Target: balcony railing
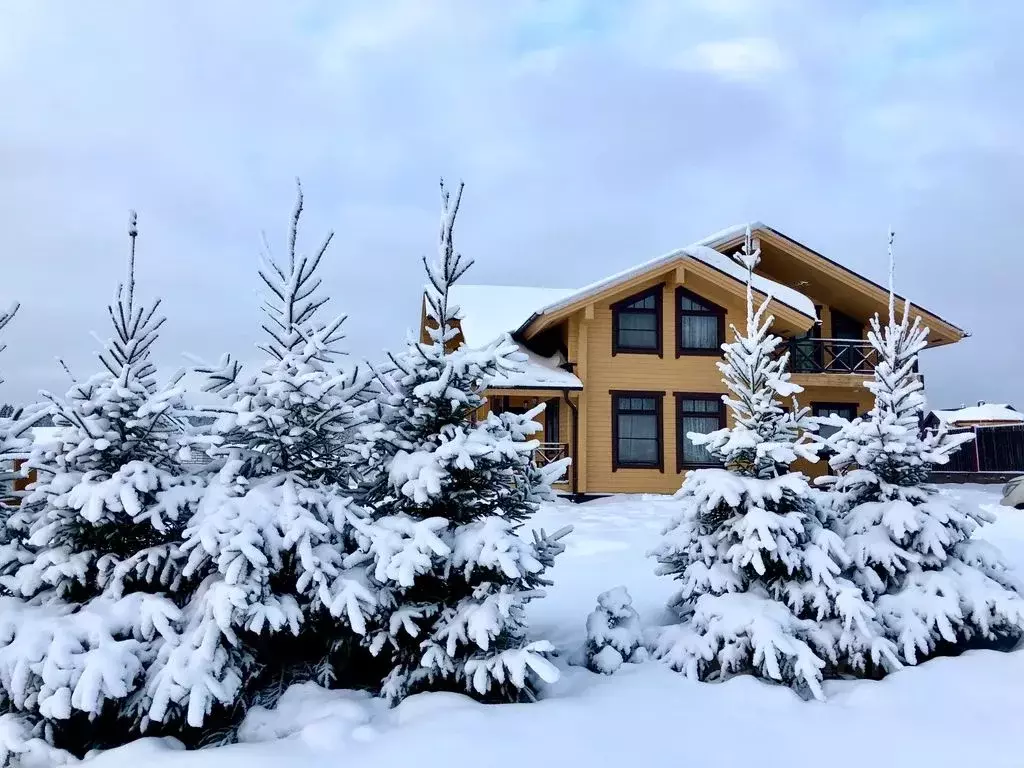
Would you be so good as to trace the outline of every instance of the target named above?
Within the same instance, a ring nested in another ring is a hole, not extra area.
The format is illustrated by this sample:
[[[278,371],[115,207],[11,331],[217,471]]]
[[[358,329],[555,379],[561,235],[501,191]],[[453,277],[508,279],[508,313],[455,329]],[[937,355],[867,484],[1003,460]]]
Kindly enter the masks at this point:
[[[542,467],[564,458],[568,457],[568,444],[556,442],[543,442],[534,450],[533,459],[537,467]]]
[[[845,339],[796,338],[789,340],[788,347],[790,353],[789,370],[794,373],[830,373],[872,375],[877,363],[877,352],[868,341]]]

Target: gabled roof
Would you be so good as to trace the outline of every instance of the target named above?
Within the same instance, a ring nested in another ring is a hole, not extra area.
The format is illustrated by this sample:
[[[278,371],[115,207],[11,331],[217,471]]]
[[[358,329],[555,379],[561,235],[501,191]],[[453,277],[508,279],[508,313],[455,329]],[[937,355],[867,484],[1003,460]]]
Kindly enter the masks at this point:
[[[763,233],[783,241],[813,257],[861,285],[866,290],[888,294],[888,288],[860,274],[786,234],[759,221],[753,221],[748,223],[733,226],[710,235],[699,242],[712,248],[725,248],[736,247],[742,240],[748,227],[752,233]],[[915,312],[927,315],[947,327],[950,332],[960,337],[969,337],[970,333],[917,303],[912,303]],[[897,294],[897,302],[902,305],[907,299]]]
[[[709,247],[701,241],[650,260],[586,286],[537,310],[535,316],[555,311],[591,298],[643,274],[667,267],[691,259],[704,264],[744,285],[747,271],[732,258]],[[813,301],[795,290],[755,273],[753,277],[754,288],[772,297],[811,320],[817,319]]]
[[[933,411],[933,415],[941,422],[951,425],[959,423],[986,422],[1015,422],[1024,423],[1024,415],[1006,404],[982,403],[975,406],[970,406],[952,410],[939,410]]]
[[[474,345],[488,343],[503,333],[525,334],[531,327],[535,330],[557,321],[572,308],[589,303],[594,299],[649,273],[667,270],[678,264],[696,263],[709,274],[715,273],[723,277],[737,290],[741,290],[746,278],[746,270],[722,250],[732,250],[744,236],[747,229],[777,243],[784,241],[793,246],[790,252],[842,275],[844,284],[860,288],[865,295],[875,296],[878,292],[887,293],[884,288],[759,221],[754,221],[723,229],[685,247],[670,252],[577,289],[479,285],[456,285],[451,296],[463,311],[462,330],[466,342]],[[755,273],[753,285],[759,293],[772,298],[790,313],[793,322],[802,318],[808,321],[806,327],[818,319],[813,301],[795,289]],[[943,325],[950,341],[968,334],[964,331],[915,304],[913,310],[925,313]]]

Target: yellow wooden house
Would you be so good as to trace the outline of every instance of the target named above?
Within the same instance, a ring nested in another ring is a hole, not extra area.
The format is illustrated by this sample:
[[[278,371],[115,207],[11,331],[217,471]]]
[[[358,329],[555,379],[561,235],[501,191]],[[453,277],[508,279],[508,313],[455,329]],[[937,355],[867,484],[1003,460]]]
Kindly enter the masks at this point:
[[[731,339],[731,325],[744,326],[745,272],[730,256],[742,246],[747,226],[742,224],[582,288],[567,289],[472,285],[456,285],[451,298],[462,308],[461,343],[483,346],[507,331],[528,358],[521,372],[493,383],[486,393],[490,410],[521,410],[546,401],[542,444],[535,457],[542,463],[569,455],[573,464],[561,489],[571,494],[668,493],[677,490],[687,469],[715,465],[708,453],[685,437],[688,432],[705,433],[728,423],[721,396],[726,391],[716,364],[721,358],[720,344]],[[836,414],[851,418],[870,409],[871,395],[862,384],[871,376],[876,357],[865,339],[870,316],[887,312],[887,290],[776,230],[756,221],[749,225],[762,256],[754,282],[759,301],[770,294],[775,333],[787,340],[793,380],[805,388],[798,400],[817,416]],[[957,342],[968,334],[927,309],[912,307],[930,329],[930,348]],[[824,470],[820,467],[800,467],[815,475]]]

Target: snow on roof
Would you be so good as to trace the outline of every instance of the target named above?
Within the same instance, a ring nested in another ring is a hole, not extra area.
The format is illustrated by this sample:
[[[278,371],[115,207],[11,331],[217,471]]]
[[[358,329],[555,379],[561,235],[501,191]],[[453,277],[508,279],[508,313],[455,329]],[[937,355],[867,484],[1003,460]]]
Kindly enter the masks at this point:
[[[809,297],[789,287],[754,273],[753,278],[754,288],[812,319],[818,319],[814,303]],[[689,256],[733,277],[741,282],[746,280],[746,270],[730,257],[704,245],[693,245],[684,250]]]
[[[457,285],[452,287],[450,297],[460,307],[462,332],[465,343],[474,346],[484,345],[507,333],[512,334],[535,316],[559,309],[643,273],[678,260],[693,259],[741,282],[745,281],[747,271],[730,257],[712,249],[708,244],[726,241],[745,231],[747,223],[718,232],[694,244],[646,262],[579,289],[483,285]],[[574,374],[559,367],[563,361],[558,357],[544,358],[521,346],[528,359],[523,373],[498,379],[493,382],[493,387],[539,387],[582,388],[581,382]],[[814,304],[809,298],[790,288],[755,274],[753,283],[755,288],[808,317],[816,319]],[[754,222],[750,228],[765,228],[761,223]]]
[[[745,232],[746,224],[741,227],[734,227],[714,234],[703,240],[627,269],[584,287],[545,306],[536,312],[539,315],[558,310],[649,271],[689,258],[707,265],[741,282],[746,280],[746,270],[731,258],[709,247],[706,242],[724,242],[734,236],[737,229]],[[817,319],[813,301],[797,291],[755,273],[752,286],[811,319]]]
[[[527,356],[526,362],[520,364],[522,371],[504,376],[495,376],[491,382],[491,387],[499,389],[504,388],[539,388],[582,389],[583,385],[579,378],[571,372],[559,367],[565,361],[558,355],[548,358],[543,357],[520,345],[518,350]]]
[[[463,336],[467,344],[474,346],[484,345],[498,338],[504,333],[513,333],[541,307],[559,300],[575,292],[571,289],[484,285],[465,285],[457,284],[451,288],[450,299],[460,307],[462,316],[461,324]]]
[[[487,344],[506,333],[511,334],[530,318],[537,308],[574,292],[568,289],[481,285],[456,285],[451,289],[450,298],[460,307],[462,333],[466,343],[475,346]],[[582,382],[571,372],[559,367],[565,361],[559,356],[545,358],[520,345],[518,350],[527,357],[520,372],[493,378],[491,386],[495,388],[541,388],[582,389]]]
[[[944,423],[949,424],[991,421],[1010,422],[1024,422],[1024,415],[1006,404],[983,403],[976,406],[972,406],[951,410],[937,410],[933,412],[937,419]]]
[[[37,426],[30,429],[31,436],[34,443],[39,443],[48,442],[54,440],[64,431],[65,427],[45,426]]]
[[[701,245],[713,248],[729,241],[739,236],[744,235],[748,227],[752,233],[759,230],[771,230],[768,226],[759,221],[752,221],[731,226],[709,235],[693,243],[690,247]]]

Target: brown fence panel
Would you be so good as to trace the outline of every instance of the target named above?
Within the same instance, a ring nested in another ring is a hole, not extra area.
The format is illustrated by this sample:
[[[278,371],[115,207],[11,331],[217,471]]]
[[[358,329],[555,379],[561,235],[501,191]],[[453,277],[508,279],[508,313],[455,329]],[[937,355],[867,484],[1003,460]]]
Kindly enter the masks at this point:
[[[1024,426],[1002,426],[998,427],[980,427],[975,430],[981,471],[1024,471]]]
[[[970,429],[950,429],[950,434],[974,433],[974,440],[964,444],[951,456],[949,463],[935,470],[942,472],[1024,472],[1024,426],[1007,426],[977,427]]]
[[[939,472],[979,472],[979,456],[975,444],[976,436],[974,440],[967,442],[959,447],[956,452],[952,454],[947,464],[936,467]],[[948,433],[953,434],[973,433],[974,429],[950,429]]]

